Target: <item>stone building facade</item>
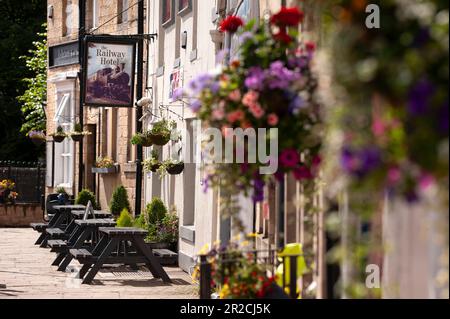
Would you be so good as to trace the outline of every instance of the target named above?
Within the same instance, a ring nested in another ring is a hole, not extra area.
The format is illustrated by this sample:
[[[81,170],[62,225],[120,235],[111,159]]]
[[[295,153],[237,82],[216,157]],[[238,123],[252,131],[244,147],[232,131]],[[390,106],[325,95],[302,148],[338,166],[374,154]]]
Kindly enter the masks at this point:
[[[125,109],[84,107],[84,130],[91,132],[90,136],[85,137],[83,145],[83,187],[89,189],[95,193],[102,208],[107,209],[110,200],[113,192],[116,187],[123,185],[127,188],[130,202],[134,204],[136,179],[136,150],[129,142],[135,130],[135,108]],[[48,78],[47,132],[52,134],[60,124],[66,131],[70,131],[79,120],[79,107],[80,91],[78,77],[80,67],[77,61],[78,48],[76,42],[78,38],[78,0],[48,0],[48,40],[50,56]],[[125,35],[137,33],[137,6],[126,0],[86,0],[86,33],[93,34]],[[71,195],[79,192],[78,185],[79,149],[78,144],[67,138],[62,144],[54,144],[49,137],[47,152],[47,159],[49,170],[47,178],[47,193],[53,192],[58,186],[63,186]],[[118,174],[98,175],[92,173],[91,168],[95,165],[96,158],[106,156],[111,158],[120,166]]]

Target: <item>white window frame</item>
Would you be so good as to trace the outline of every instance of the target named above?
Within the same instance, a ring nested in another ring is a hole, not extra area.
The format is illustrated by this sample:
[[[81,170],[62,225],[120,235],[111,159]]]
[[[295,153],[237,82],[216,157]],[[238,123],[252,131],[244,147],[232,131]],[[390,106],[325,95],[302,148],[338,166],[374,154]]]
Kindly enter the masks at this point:
[[[93,28],[97,28],[99,25],[99,19],[100,13],[99,0],[92,0],[93,2],[92,8],[93,10],[93,18],[92,20]]]
[[[55,162],[54,160],[55,170],[54,183],[56,187],[63,187],[70,190],[73,186],[74,170],[74,143],[71,139],[67,138],[61,143],[55,144]],[[57,92],[57,96],[58,106],[56,110],[54,119],[55,127],[62,126],[65,132],[71,131],[74,126],[75,111],[74,109],[75,103],[74,99],[75,93],[73,89],[69,90],[65,89]]]

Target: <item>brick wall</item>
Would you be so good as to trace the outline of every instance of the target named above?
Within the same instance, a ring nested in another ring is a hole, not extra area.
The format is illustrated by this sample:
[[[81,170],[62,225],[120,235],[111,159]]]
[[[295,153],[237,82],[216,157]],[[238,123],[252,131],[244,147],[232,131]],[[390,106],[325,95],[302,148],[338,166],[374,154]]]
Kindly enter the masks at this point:
[[[15,205],[10,205],[6,206],[4,205],[0,205],[0,227],[28,227],[30,223],[39,222],[43,222],[43,213],[41,208],[39,204],[17,204]]]

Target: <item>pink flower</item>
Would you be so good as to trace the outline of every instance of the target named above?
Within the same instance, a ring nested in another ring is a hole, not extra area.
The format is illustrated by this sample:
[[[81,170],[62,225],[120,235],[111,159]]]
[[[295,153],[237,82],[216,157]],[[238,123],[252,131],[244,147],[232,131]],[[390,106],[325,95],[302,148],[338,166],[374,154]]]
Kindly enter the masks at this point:
[[[242,110],[239,110],[232,112],[228,114],[227,119],[230,124],[232,124],[238,121],[243,121],[241,120],[245,119],[245,114]]]
[[[435,180],[433,176],[430,174],[423,174],[420,179],[420,183],[419,184],[422,191],[424,191],[434,184]]]
[[[401,172],[399,168],[398,167],[394,167],[390,169],[389,168],[388,175],[388,180],[390,184],[395,184],[399,182],[401,178]]]
[[[242,102],[245,106],[249,107],[257,103],[259,98],[259,93],[255,91],[250,91],[244,95]]]
[[[215,120],[220,121],[224,119],[225,115],[225,113],[223,109],[222,108],[218,108],[214,110],[213,110],[212,114],[213,120]]]
[[[236,102],[240,102],[240,101],[242,97],[241,92],[239,90],[235,90],[231,92],[228,97],[231,101]]]
[[[322,158],[318,155],[316,155],[312,160],[312,164],[315,168],[316,167],[320,166],[322,162]]]
[[[280,163],[284,166],[289,168],[293,168],[297,166],[299,164],[300,160],[300,156],[296,149],[286,149],[281,153],[280,158]]]
[[[299,169],[294,170],[294,177],[298,180],[305,180],[312,179],[313,177],[313,175],[310,169],[307,167],[303,165],[298,168]]]
[[[271,113],[270,115],[269,113],[268,120],[268,124],[271,126],[277,126],[279,122],[279,119],[277,115],[273,113]]]
[[[265,112],[257,102],[256,104],[252,104],[250,107],[250,111],[253,115],[254,117],[258,119],[262,118],[265,114]]]

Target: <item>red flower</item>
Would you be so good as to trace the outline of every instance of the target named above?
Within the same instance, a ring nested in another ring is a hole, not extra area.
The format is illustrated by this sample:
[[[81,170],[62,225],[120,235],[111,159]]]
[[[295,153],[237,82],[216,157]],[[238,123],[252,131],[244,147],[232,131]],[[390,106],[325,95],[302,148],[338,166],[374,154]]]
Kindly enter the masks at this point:
[[[294,175],[297,180],[306,180],[313,179],[314,176],[309,168],[305,166],[302,166],[300,167],[294,171]]]
[[[307,51],[308,52],[313,53],[316,49],[316,44],[313,42],[309,41],[305,43],[305,47]]]
[[[273,15],[271,19],[271,23],[279,27],[297,26],[298,24],[302,22],[304,17],[304,13],[296,7],[287,8],[283,6],[279,13]]]
[[[230,16],[221,22],[220,27],[220,31],[223,32],[235,33],[239,28],[240,27],[244,25],[244,21],[240,18],[236,16]]]
[[[275,40],[283,43],[288,45],[289,44],[293,41],[292,37],[286,33],[285,29],[281,29],[279,33],[275,34],[274,37]]]

